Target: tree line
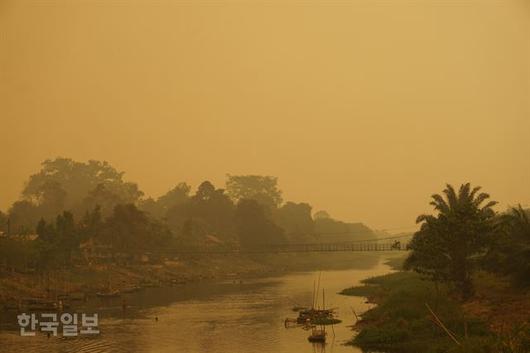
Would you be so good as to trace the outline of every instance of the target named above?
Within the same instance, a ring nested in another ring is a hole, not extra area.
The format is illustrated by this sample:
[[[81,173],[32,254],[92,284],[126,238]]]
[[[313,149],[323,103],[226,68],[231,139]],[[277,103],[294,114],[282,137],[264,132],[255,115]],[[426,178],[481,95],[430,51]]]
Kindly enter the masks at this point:
[[[255,175],[227,175],[226,188],[218,188],[209,181],[203,181],[194,192],[188,183],[180,183],[159,198],[146,197],[137,184],[123,180],[123,174],[106,162],[96,161],[80,162],[64,158],[43,161],[41,170],[30,176],[23,189],[20,199],[12,204],[7,213],[0,212],[0,231],[4,236],[0,238],[0,260],[7,266],[13,268],[22,266],[36,268],[42,268],[62,266],[80,258],[83,246],[88,243],[99,249],[106,249],[114,255],[126,253],[132,256],[147,252],[171,248],[192,249],[206,245],[222,247],[256,249],[267,245],[286,242],[316,242],[322,234],[342,234],[355,237],[373,237],[373,232],[365,225],[347,223],[335,220],[322,210],[312,215],[312,208],[308,203],[284,202],[276,177]],[[37,239],[29,240],[23,236],[37,234]]]

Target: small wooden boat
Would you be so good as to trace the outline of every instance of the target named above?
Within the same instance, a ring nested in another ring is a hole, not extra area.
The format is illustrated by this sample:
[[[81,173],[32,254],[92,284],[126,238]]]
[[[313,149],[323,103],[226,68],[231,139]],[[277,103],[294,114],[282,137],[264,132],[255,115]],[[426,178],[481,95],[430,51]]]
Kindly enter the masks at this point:
[[[333,310],[325,309],[317,309],[313,308],[299,311],[299,315],[297,319],[299,324],[303,324],[308,322],[312,324],[321,324],[329,322],[332,323],[334,318],[334,314]]]

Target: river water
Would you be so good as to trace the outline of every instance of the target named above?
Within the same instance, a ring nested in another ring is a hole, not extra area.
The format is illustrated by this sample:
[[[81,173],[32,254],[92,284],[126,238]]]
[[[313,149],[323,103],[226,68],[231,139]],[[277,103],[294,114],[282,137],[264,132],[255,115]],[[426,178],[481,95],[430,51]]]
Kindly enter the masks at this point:
[[[4,326],[0,334],[0,352],[16,353],[21,352],[69,352],[164,353],[174,352],[191,353],[301,353],[305,352],[350,353],[362,352],[359,348],[343,345],[354,334],[349,326],[355,322],[352,307],[358,315],[371,307],[365,302],[365,298],[344,296],[337,294],[342,289],[359,284],[362,279],[391,272],[383,255],[376,258],[369,267],[340,270],[292,273],[279,276],[240,281],[234,280],[199,283],[167,288],[151,288],[126,296],[128,308],[124,313],[121,299],[99,299],[83,309],[89,313],[98,312],[100,335],[63,339],[56,337],[48,338],[40,332],[34,337],[21,337],[17,326]],[[328,339],[325,346],[315,345],[307,341],[309,332],[301,328],[284,328],[284,320],[288,317],[296,318],[297,314],[291,309],[297,305],[308,305],[311,301],[314,281],[321,275],[320,287],[325,290],[326,307],[335,308],[342,323],[327,327]]]

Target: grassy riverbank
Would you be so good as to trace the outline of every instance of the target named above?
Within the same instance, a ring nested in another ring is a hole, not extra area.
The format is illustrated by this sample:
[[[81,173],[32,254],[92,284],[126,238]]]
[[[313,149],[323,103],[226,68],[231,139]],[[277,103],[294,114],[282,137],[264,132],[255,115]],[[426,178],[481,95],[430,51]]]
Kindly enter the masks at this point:
[[[453,294],[451,289],[443,285],[437,287],[431,282],[423,280],[417,273],[399,271],[394,273],[365,280],[363,286],[345,289],[342,294],[368,297],[377,306],[363,314],[361,320],[356,326],[358,333],[351,343],[359,346],[366,350],[413,353],[456,352],[504,352],[516,353],[530,352],[530,331],[526,325],[530,316],[519,315],[521,311],[529,314],[530,298],[525,292],[518,292],[518,297],[522,306],[518,309],[511,308],[519,318],[506,323],[501,331],[496,324],[497,318],[491,317],[484,299],[491,297],[492,288],[500,290],[502,279],[491,277],[477,285],[477,299],[464,305]],[[454,335],[455,340],[441,328],[433,322],[434,318],[429,312],[427,305],[431,308],[448,330]],[[513,298],[514,290],[505,288],[505,292],[500,297]],[[392,265],[399,266],[399,260],[394,260]]]
[[[11,302],[24,297],[35,297],[53,299],[59,294],[64,294],[74,292],[83,292],[90,295],[100,291],[108,290],[110,286],[114,290],[122,290],[144,284],[165,286],[176,283],[183,284],[208,279],[216,279],[229,278],[234,279],[272,275],[295,271],[332,270],[351,268],[370,268],[379,262],[381,254],[361,253],[288,253],[283,254],[256,254],[252,255],[236,254],[189,255],[156,264],[136,264],[126,265],[104,264],[89,266],[77,266],[48,273],[32,273],[6,272],[0,273],[0,304]]]

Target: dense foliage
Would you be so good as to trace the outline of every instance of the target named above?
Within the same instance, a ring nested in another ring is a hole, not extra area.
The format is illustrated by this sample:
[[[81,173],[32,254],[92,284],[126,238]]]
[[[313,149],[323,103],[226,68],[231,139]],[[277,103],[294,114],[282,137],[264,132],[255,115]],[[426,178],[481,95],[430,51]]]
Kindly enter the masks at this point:
[[[497,203],[493,201],[486,202],[490,196],[485,193],[479,193],[480,187],[473,188],[468,184],[462,184],[458,192],[449,184],[444,190],[445,198],[438,194],[433,195],[431,204],[437,213],[433,215],[420,215],[416,221],[421,224],[421,228],[415,235],[409,246],[412,251],[405,265],[425,275],[436,281],[450,281],[456,285],[464,299],[470,298],[473,294],[472,273],[478,256],[482,255],[487,247],[492,241],[497,231],[495,213],[492,208]]]
[[[364,286],[349,288],[341,293],[346,295],[367,296],[376,301],[378,305],[363,314],[361,330],[352,342],[367,351],[377,351],[419,353],[457,352],[462,353],[526,353],[530,339],[530,327],[525,325],[516,327],[501,334],[496,334],[489,329],[488,322],[467,314],[458,301],[454,300],[449,286],[443,284],[436,290],[429,282],[422,279],[421,275],[411,272],[396,272],[363,281]],[[437,317],[459,342],[457,343],[437,324],[433,315],[429,313],[426,304],[431,308]]]
[[[405,263],[405,268],[412,269],[437,283],[446,282],[454,284],[459,290],[463,299],[469,299],[473,294],[472,276],[474,271],[479,268],[510,276],[518,286],[530,286],[530,229],[529,212],[520,206],[502,214],[495,213],[492,208],[497,202],[488,200],[490,195],[480,192],[480,187],[471,188],[470,184],[462,184],[458,192],[449,184],[444,191],[445,198],[438,194],[433,195],[431,204],[437,213],[433,215],[420,215],[417,220],[422,226],[415,234],[409,245],[411,252]]]
[[[483,265],[486,269],[511,276],[515,283],[520,286],[530,286],[530,212],[520,206],[513,208],[505,214],[500,216],[501,231],[499,235],[492,243],[486,255],[483,260]]]
[[[92,209],[97,205],[101,206],[102,214],[109,215],[117,204],[137,203],[143,194],[135,183],[123,181],[124,172],[119,172],[106,162],[94,161],[83,163],[64,158],[58,158],[54,160],[47,160],[42,163],[42,168],[38,173],[31,175],[22,192],[21,199],[13,204],[9,211],[9,215],[11,222],[12,231],[19,234],[33,231],[36,224],[41,218],[52,220],[59,214],[66,210],[76,215],[82,215],[88,210]]]
[[[276,177],[253,175],[227,175],[226,190],[204,180],[195,191],[187,183],[179,183],[165,194],[156,199],[143,197],[143,193],[136,184],[124,180],[124,174],[105,162],[91,161],[84,163],[62,158],[44,161],[41,170],[29,178],[19,200],[14,203],[7,214],[0,213],[0,254],[0,264],[15,269],[58,267],[80,261],[123,261],[133,258],[140,258],[144,254],[159,254],[170,248],[189,252],[205,248],[260,250],[264,246],[287,242],[310,242],[331,240],[322,237],[339,234],[345,240],[374,235],[372,231],[362,224],[348,224],[333,219],[324,211],[318,211],[314,220],[311,206],[306,203],[284,202]]]

